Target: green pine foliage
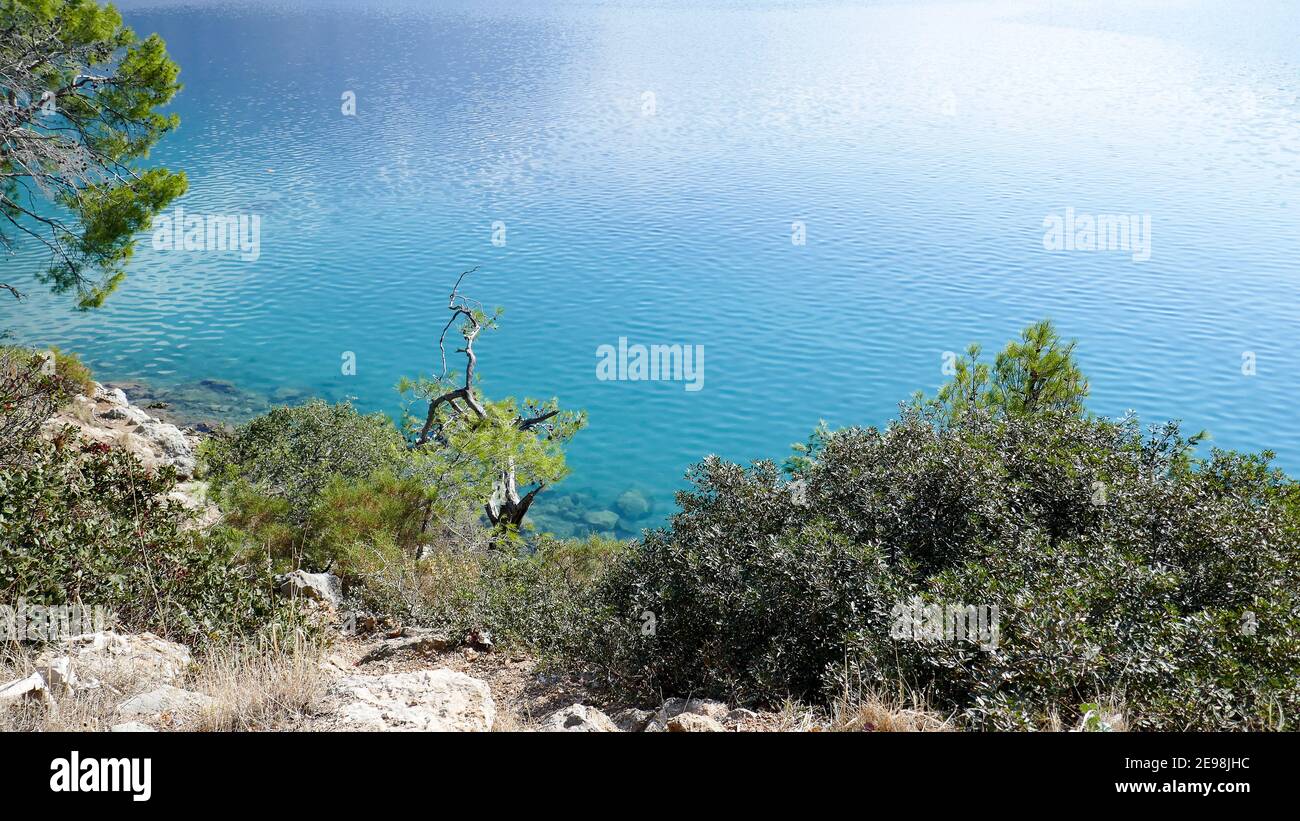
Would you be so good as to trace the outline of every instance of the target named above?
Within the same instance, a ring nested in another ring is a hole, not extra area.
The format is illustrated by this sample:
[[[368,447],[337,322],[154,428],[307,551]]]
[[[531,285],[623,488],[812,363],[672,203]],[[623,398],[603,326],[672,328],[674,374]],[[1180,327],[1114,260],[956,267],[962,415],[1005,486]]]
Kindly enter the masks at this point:
[[[163,41],[155,34],[141,40],[122,20],[116,8],[87,0],[0,0],[0,185],[0,246],[14,251],[20,242],[48,250],[51,263],[40,275],[56,292],[75,292],[80,309],[98,307],[122,281],[139,232],[149,229],[155,216],[187,189],[185,174],[139,165],[162,136],[178,127],[178,116],[161,112],[180,89],[177,65],[169,59]],[[17,294],[16,286],[0,284]]]

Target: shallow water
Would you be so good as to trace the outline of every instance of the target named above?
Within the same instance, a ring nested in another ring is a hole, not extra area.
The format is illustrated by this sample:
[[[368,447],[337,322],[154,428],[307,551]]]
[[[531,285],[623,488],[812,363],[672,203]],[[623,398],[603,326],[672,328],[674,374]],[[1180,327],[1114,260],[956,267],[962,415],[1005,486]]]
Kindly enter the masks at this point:
[[[184,122],[154,156],[189,173],[188,213],[260,216],[260,256],[140,248],[125,287],[100,311],[82,315],[32,286],[29,302],[0,316],[18,340],[79,350],[102,377],[172,386],[224,379],[259,399],[226,404],[232,417],[307,391],[396,412],[398,377],[435,370],[448,289],[460,270],[478,264],[469,295],[507,308],[502,328],[477,346],[488,394],[555,396],[590,413],[590,427],[572,443],[568,489],[597,509],[637,486],[663,515],[687,465],[712,452],[734,459],[780,458],[818,422],[883,424],[910,393],[942,383],[943,354],[980,340],[991,353],[1028,323],[1048,315],[1079,344],[1095,412],[1181,419],[1222,446],[1276,450],[1283,468],[1300,470],[1298,261],[1300,249],[1300,5],[1193,2],[879,4],[752,2],[437,3],[425,2],[125,2],[118,4],[137,31],[162,33],[187,85],[175,107]],[[599,381],[597,348],[628,343],[703,345],[702,390],[678,381]],[[1150,251],[1045,251],[1044,219],[1074,213],[1150,216]],[[29,255],[2,261],[7,278],[38,263]],[[347,91],[356,93],[356,117],[340,112]],[[342,374],[344,352],[355,353],[356,375]],[[496,221],[505,223],[505,245],[492,243]],[[1254,354],[1256,374],[1242,374],[1244,354]]]

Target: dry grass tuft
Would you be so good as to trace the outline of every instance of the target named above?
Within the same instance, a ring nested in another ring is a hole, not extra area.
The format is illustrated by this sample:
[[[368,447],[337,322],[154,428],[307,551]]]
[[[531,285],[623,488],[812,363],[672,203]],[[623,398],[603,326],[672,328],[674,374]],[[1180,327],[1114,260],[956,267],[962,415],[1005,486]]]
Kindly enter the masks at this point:
[[[290,636],[264,638],[210,648],[175,686],[209,695],[215,702],[195,715],[180,717],[170,729],[213,731],[293,730],[311,713],[328,686],[329,674],[321,665],[325,650],[324,642],[296,632]],[[123,720],[116,709],[123,700],[152,688],[155,682],[126,680],[103,681],[100,687],[55,695],[48,701],[31,701],[0,708],[0,732],[106,731]],[[0,684],[31,674],[37,650],[8,646],[0,657]]]
[[[788,699],[774,711],[756,714],[752,719],[741,722],[737,730],[749,732],[920,732],[953,731],[958,729],[952,721],[926,708],[923,702],[913,697],[889,700],[872,693],[844,694],[828,708],[814,707]]]
[[[860,697],[850,701],[840,700],[833,706],[830,730],[846,732],[867,731],[894,732],[949,732],[957,729],[949,720],[938,714],[928,710],[911,708],[898,702],[892,702],[873,697]]]
[[[214,699],[214,703],[194,717],[184,729],[196,731],[246,731],[291,730],[313,712],[327,690],[330,675],[322,666],[326,648],[322,641],[296,634],[284,641],[265,640],[214,648],[203,656],[188,679],[187,688],[205,693]]]

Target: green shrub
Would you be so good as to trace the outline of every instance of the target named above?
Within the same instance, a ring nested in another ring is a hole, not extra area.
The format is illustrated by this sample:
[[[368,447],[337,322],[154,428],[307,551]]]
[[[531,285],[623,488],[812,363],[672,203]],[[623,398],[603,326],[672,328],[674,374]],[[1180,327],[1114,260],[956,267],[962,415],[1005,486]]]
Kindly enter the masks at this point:
[[[380,612],[396,615],[405,621],[441,629],[458,641],[471,631],[488,631],[499,645],[526,649],[547,657],[572,641],[572,630],[590,620],[582,615],[587,592],[614,559],[626,549],[626,543],[592,537],[584,541],[561,541],[544,537],[532,550],[511,551],[467,548],[450,544],[432,546],[418,561],[386,544],[373,543],[357,550],[354,567],[366,567],[361,596],[363,603]],[[481,531],[482,538],[491,537],[490,531]]]
[[[382,414],[361,415],[348,403],[330,405],[316,399],[302,406],[277,408],[241,426],[231,434],[207,439],[201,447],[202,468],[210,483],[210,492],[226,515],[226,522],[255,552],[270,556],[278,570],[303,566],[321,570],[338,557],[337,544],[346,537],[336,532],[345,525],[348,513],[334,514],[327,509],[338,501],[354,506],[370,504],[366,497],[389,505],[393,500],[383,497],[392,488],[368,485],[371,476],[393,470],[403,455],[403,440],[390,419]],[[357,492],[347,494],[347,483],[358,483]],[[323,544],[316,531],[322,527],[328,531]]]
[[[418,478],[400,476],[386,469],[366,479],[352,480],[336,477],[324,488],[319,501],[313,510],[306,531],[311,537],[304,557],[305,562],[319,566],[332,562],[334,571],[345,578],[362,578],[370,563],[365,557],[365,547],[379,544],[387,547],[386,553],[414,556],[423,540],[426,521],[426,488]]]
[[[1126,703],[1131,727],[1265,728],[1300,707],[1300,491],[1267,458],[1216,451],[1202,463],[1188,458],[1191,442],[1170,425],[1145,435],[1132,418],[1116,423],[1055,413],[999,418],[973,412],[954,423],[914,410],[886,430],[848,429],[827,435],[796,485],[783,479],[769,462],[747,470],[711,458],[697,467],[669,528],[653,534],[602,581],[592,604],[599,617],[575,653],[617,688],[640,695],[689,692],[754,702],[837,694],[845,684],[893,688],[903,681],[939,707],[959,711],[971,726],[1014,727],[1037,725],[1105,695]],[[971,643],[891,638],[894,607],[916,597],[924,602],[998,607],[1001,634],[994,650]],[[646,612],[655,614],[653,635],[642,628]]]
[[[166,497],[176,483],[171,468],[148,471],[130,454],[98,444],[79,444],[70,431],[51,442],[31,442],[20,464],[0,472],[0,599],[46,605],[73,604],[105,607],[128,630],[144,629],[185,641],[203,640],[257,628],[278,614],[265,566],[235,562],[233,544],[219,533],[208,535],[183,529],[187,515],[179,503]]]
[[[290,518],[297,524],[306,522],[322,491],[334,478],[363,479],[380,469],[394,464],[405,443],[390,418],[382,414],[361,415],[348,403],[331,404],[315,400],[297,407],[279,407],[237,428],[231,435],[207,439],[201,452],[212,490],[219,496],[242,482],[266,495],[288,502]]]
[[[1112,421],[1085,416],[1080,403],[1088,385],[1050,325],[1039,323],[999,356],[996,370],[969,360],[935,401],[916,401],[888,428],[818,429],[787,463],[788,480],[768,461],[746,469],[712,457],[694,468],[669,527],[652,533],[601,579],[578,614],[591,620],[565,652],[619,691],[641,697],[694,694],[769,705],[789,697],[831,700],[848,688],[895,693],[902,687],[974,727],[1013,729],[1050,725],[1055,718],[1078,720],[1080,703],[1124,704],[1128,726],[1145,730],[1293,728],[1300,699],[1300,485],[1269,465],[1271,453],[1194,455],[1201,436],[1185,437],[1173,422],[1144,431],[1132,417]],[[898,630],[913,610],[937,605],[997,615],[997,638],[938,640]]]
[[[65,354],[55,349],[40,351],[14,346],[0,346],[0,465],[10,464],[24,452],[28,444],[38,433],[43,423],[78,394],[89,395],[94,388],[89,370],[72,354]]]
[[[591,596],[590,612],[597,619],[580,632],[578,656],[619,692],[643,699],[678,693],[770,704],[786,697],[815,698],[821,694],[828,665],[844,660],[845,635],[862,625],[884,620],[900,581],[887,571],[881,552],[871,544],[853,544],[792,504],[790,489],[771,463],[758,463],[750,471],[712,457],[691,469],[692,492],[678,494],[682,511],[673,517],[670,529],[653,531],[605,576]]]

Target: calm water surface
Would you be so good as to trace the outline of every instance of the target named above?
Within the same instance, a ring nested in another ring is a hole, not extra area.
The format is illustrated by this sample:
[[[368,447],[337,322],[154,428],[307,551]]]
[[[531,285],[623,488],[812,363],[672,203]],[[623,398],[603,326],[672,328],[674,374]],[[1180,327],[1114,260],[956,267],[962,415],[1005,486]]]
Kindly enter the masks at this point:
[[[1079,343],[1096,413],[1180,419],[1227,447],[1276,450],[1281,466],[1300,473],[1300,275],[1300,3],[1154,2],[884,4],[753,2],[438,3],[434,2],[122,2],[118,5],[138,32],[159,31],[182,68],[181,127],[153,156],[188,172],[192,187],[181,203],[189,213],[261,215],[261,257],[156,250],[143,242],[125,286],[101,311],[81,315],[39,290],[0,320],[19,340],[79,350],[104,379],[140,379],[163,387],[226,379],[261,401],[312,393],[396,412],[398,377],[434,370],[449,285],[463,268],[480,265],[470,295],[507,309],[502,329],[479,343],[484,386],[491,396],[556,395],[591,418],[571,449],[569,491],[584,491],[597,508],[637,486],[665,513],[686,466],[709,452],[740,460],[781,456],[822,418],[833,424],[883,424],[911,392],[940,385],[943,354],[977,340],[994,350],[1029,322],[1048,315]],[[595,349],[618,342],[704,345],[704,389],[688,392],[680,382],[598,382]],[[1071,207],[1079,214],[1150,215],[1150,260],[1124,252],[1045,251],[1043,219]],[[35,256],[4,259],[5,277],[36,265]],[[340,113],[345,91],[356,93],[356,117]],[[341,356],[356,353],[356,376],[341,374]],[[233,399],[226,410],[237,417],[258,403]],[[1254,353],[1258,373],[1242,375],[1243,353]],[[792,243],[793,222],[806,225],[806,245]],[[496,221],[507,226],[504,246],[491,242]]]

